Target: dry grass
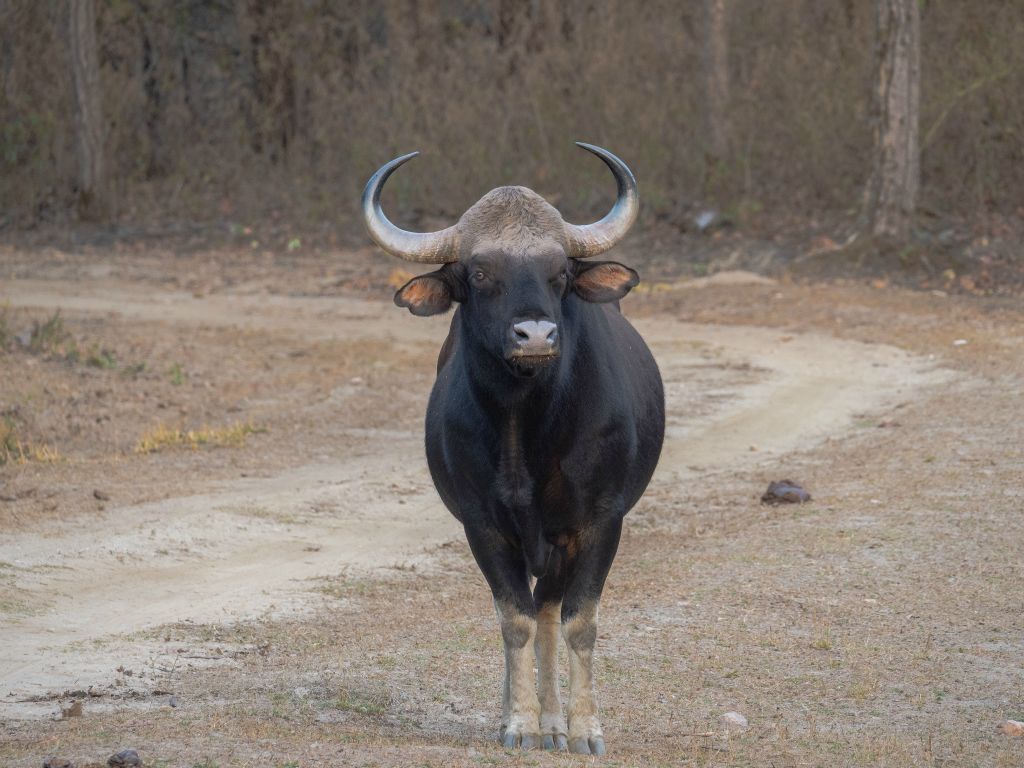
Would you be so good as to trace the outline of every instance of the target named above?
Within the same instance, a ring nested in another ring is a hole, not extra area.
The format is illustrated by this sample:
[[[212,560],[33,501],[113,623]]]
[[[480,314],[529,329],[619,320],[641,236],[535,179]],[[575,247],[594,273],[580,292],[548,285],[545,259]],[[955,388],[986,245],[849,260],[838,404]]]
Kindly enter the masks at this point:
[[[33,354],[55,354],[62,353],[64,345],[72,339],[65,325],[59,309],[43,322],[37,321],[33,323],[27,347],[28,351]]]
[[[1021,717],[1020,608],[1019,424],[1004,417],[1018,401],[1019,350],[1000,343],[1019,334],[1019,310],[1005,319],[958,300],[829,286],[731,289],[688,294],[684,311],[696,319],[822,329],[949,355],[949,338],[972,337],[957,364],[991,374],[984,386],[924,396],[899,409],[899,427],[855,430],[851,436],[765,466],[764,475],[794,472],[817,494],[814,505],[766,510],[755,501],[767,478],[760,472],[723,472],[692,483],[658,485],[630,518],[603,603],[598,674],[611,765],[1021,766],[1024,743],[994,733],[996,721]],[[129,699],[112,688],[79,718],[0,726],[0,764],[35,765],[51,753],[100,764],[119,747],[139,745],[147,765],[375,765],[380,766],[577,765],[571,758],[542,754],[510,755],[492,743],[500,711],[501,641],[486,586],[463,541],[442,550],[432,575],[394,571],[372,579],[346,575],[310,584],[320,608],[308,617],[165,627],[146,636],[161,659],[203,655],[207,645],[225,649],[206,667],[178,665],[172,679]],[[279,406],[272,446],[289,456],[307,449],[308,423],[328,421],[320,409],[301,422],[311,398]],[[114,495],[191,459],[186,431],[162,428],[177,438],[165,454],[132,465]],[[162,362],[145,382],[201,412],[216,412],[203,398],[224,387],[172,387]],[[273,366],[274,388],[291,392],[285,368],[312,357],[290,357],[291,341]],[[725,737],[717,723],[722,712],[735,709],[749,718],[750,729]],[[358,409],[331,412],[331,419],[365,425],[376,412],[360,400]],[[75,372],[125,388],[123,379],[82,365]],[[198,462],[174,482],[194,487],[203,476]],[[189,382],[205,380],[207,367],[188,357]],[[156,687],[176,692],[178,708],[150,692]],[[253,355],[244,371],[260,370],[264,357]],[[789,302],[772,302],[774,290],[785,290]],[[71,367],[50,363],[48,368],[63,376]],[[75,462],[67,471],[86,472],[87,462]],[[94,487],[80,473],[75,487]],[[303,427],[287,430],[285,417]]]
[[[239,422],[224,427],[212,427],[204,426],[196,430],[185,430],[160,423],[148,430],[139,438],[135,449],[136,453],[148,454],[171,449],[184,448],[196,450],[202,447],[243,447],[249,435],[267,432],[265,427],[255,425],[250,422]]]
[[[11,326],[10,316],[11,316],[10,308],[8,304],[4,304],[0,309],[0,354],[4,353],[13,344],[14,336]]]
[[[58,449],[49,445],[33,443],[20,437],[15,426],[8,418],[0,419],[0,465],[16,463],[23,464],[30,462],[47,463],[56,463],[64,460]]]
[[[831,650],[833,646],[831,627],[827,624],[821,623],[816,628],[815,635],[810,647],[816,650]]]

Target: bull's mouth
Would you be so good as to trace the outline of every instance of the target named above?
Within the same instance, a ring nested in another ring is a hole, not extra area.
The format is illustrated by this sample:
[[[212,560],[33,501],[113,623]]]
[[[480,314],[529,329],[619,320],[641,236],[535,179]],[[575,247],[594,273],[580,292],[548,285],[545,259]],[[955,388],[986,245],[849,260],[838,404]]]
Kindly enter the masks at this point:
[[[532,354],[514,353],[506,357],[506,363],[515,375],[525,378],[532,377],[552,363],[558,356],[557,350],[541,354]]]

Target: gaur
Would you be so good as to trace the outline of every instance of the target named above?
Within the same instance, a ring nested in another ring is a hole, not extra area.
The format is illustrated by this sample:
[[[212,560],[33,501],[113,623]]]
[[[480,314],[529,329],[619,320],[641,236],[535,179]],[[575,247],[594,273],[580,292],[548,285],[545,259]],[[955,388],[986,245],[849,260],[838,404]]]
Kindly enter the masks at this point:
[[[605,218],[588,225],[567,224],[555,208],[530,189],[512,185],[492,190],[464,213],[455,225],[433,233],[413,233],[391,224],[380,207],[381,190],[391,173],[418,153],[401,156],[381,167],[368,181],[361,203],[371,237],[386,252],[411,261],[444,265],[412,279],[396,292],[394,302],[420,316],[436,315],[458,304],[440,353],[426,417],[426,455],[432,479],[443,502],[464,527],[469,546],[492,592],[504,643],[506,669],[499,740],[507,747],[562,749],[599,756],[606,751],[592,675],[600,596],[618,545],[624,516],[639,500],[653,474],[662,446],[665,422],[663,385],[655,360],[639,334],[621,314],[618,302],[640,281],[635,270],[613,261],[588,261],[619,243],[638,216],[638,194],[634,175],[618,157],[600,147],[578,144],[603,160],[617,180],[617,201]],[[563,715],[557,664],[558,634],[568,644],[570,700]]]

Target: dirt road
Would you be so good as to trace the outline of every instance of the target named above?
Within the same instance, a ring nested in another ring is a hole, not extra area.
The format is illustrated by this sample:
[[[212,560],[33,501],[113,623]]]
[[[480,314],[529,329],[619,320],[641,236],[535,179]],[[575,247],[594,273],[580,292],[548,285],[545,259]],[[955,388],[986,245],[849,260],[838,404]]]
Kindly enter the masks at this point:
[[[0,716],[18,736],[12,764],[34,764],[23,750],[75,691],[88,692],[85,705],[94,717],[124,718],[127,711],[166,711],[166,691],[179,689],[182,674],[244,667],[263,645],[221,638],[249,626],[314,626],[337,621],[338,603],[362,606],[396,575],[448,584],[455,574],[475,588],[458,527],[433,493],[422,454],[420,417],[430,382],[430,359],[443,337],[448,320],[415,319],[380,300],[223,292],[202,296],[104,277],[90,280],[7,280],[0,287],[0,304],[38,318],[60,309],[72,333],[91,334],[114,347],[137,332],[213,348],[212,356],[226,361],[236,347],[275,360],[272,383],[234,408],[270,427],[238,451],[239,460],[218,458],[210,467],[197,458],[203,453],[105,456],[69,455],[62,467],[4,468],[21,516],[0,538],[0,649]],[[636,535],[679,530],[679,500],[735,498],[741,480],[745,498],[756,498],[761,480],[789,464],[825,481],[829,469],[813,469],[812,450],[863,434],[865,425],[892,422],[897,409],[977,387],[978,373],[884,343],[867,343],[803,329],[688,322],[652,301],[635,321],[653,349],[666,382],[670,425],[665,450],[650,492],[635,516]],[[207,387],[193,381],[197,405],[182,395],[181,414],[216,413],[217,397],[268,371],[243,355],[221,379],[212,367]],[[470,689],[457,694],[443,738],[476,740],[486,728],[460,711],[480,709]],[[626,537],[624,559],[634,561],[618,587],[626,602],[645,556]],[[638,633],[659,632],[667,611],[639,605]],[[102,485],[113,500],[90,509],[71,501]],[[403,707],[392,698],[378,707],[372,699],[347,711],[382,714]],[[772,292],[773,287],[753,278],[722,290]],[[49,508],[40,500],[49,472],[60,493]],[[185,653],[169,639],[206,627]],[[356,354],[345,369],[318,368],[322,360]],[[626,640],[610,629],[609,659],[626,650]],[[704,536],[698,517],[685,513],[690,539]],[[372,656],[374,641],[366,636],[345,640]],[[818,610],[824,635],[834,631],[829,609]],[[389,737],[388,749],[398,749],[394,764],[402,764],[401,742]],[[722,578],[744,585],[738,566]],[[734,533],[750,525],[726,514]],[[488,708],[489,670],[479,682]],[[830,510],[843,506],[833,493],[824,501]],[[617,667],[603,671],[614,691]],[[488,632],[486,612],[471,620]],[[170,757],[169,741],[149,736]],[[378,388],[370,386],[381,369],[388,375]],[[4,397],[30,399],[24,387]],[[712,546],[682,570],[708,559]],[[473,642],[457,652],[480,655]],[[832,647],[831,635],[810,642]],[[865,516],[850,528],[875,524]],[[715,568],[730,569],[731,554]]]

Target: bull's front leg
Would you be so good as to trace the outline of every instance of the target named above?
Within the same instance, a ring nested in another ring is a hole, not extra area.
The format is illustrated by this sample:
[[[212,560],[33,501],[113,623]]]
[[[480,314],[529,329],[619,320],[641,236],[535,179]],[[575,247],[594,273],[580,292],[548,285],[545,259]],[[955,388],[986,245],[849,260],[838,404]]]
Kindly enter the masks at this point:
[[[504,644],[505,668],[502,702],[502,720],[498,739],[507,748],[533,749],[541,745],[539,726],[540,706],[536,688],[534,646],[537,630],[536,614],[522,552],[510,544],[499,532],[488,526],[476,526],[466,522],[466,534],[475,558],[492,591]]]
[[[495,603],[504,643],[505,675],[503,688],[502,721],[499,738],[505,748],[533,749],[540,746],[539,724],[540,708],[534,677],[534,646],[537,630],[536,618],[521,612],[512,602],[500,602],[496,599]]]
[[[559,685],[558,660],[558,647],[561,625],[561,601],[543,603],[538,607],[537,620],[537,632],[535,644],[537,659],[537,683],[540,705],[540,731],[544,749],[567,750],[567,725],[563,714]]]
[[[570,752],[582,754],[605,755],[605,744],[599,716],[593,669],[593,658],[597,635],[598,607],[605,580],[615,555],[621,532],[621,519],[605,522],[581,534],[579,551],[571,566],[562,608],[562,633],[568,647],[569,665],[568,744]]]
[[[605,754],[604,737],[599,718],[593,670],[593,655],[597,632],[598,602],[585,603],[572,617],[567,619],[561,627],[569,652],[568,746],[572,753],[601,755]]]

